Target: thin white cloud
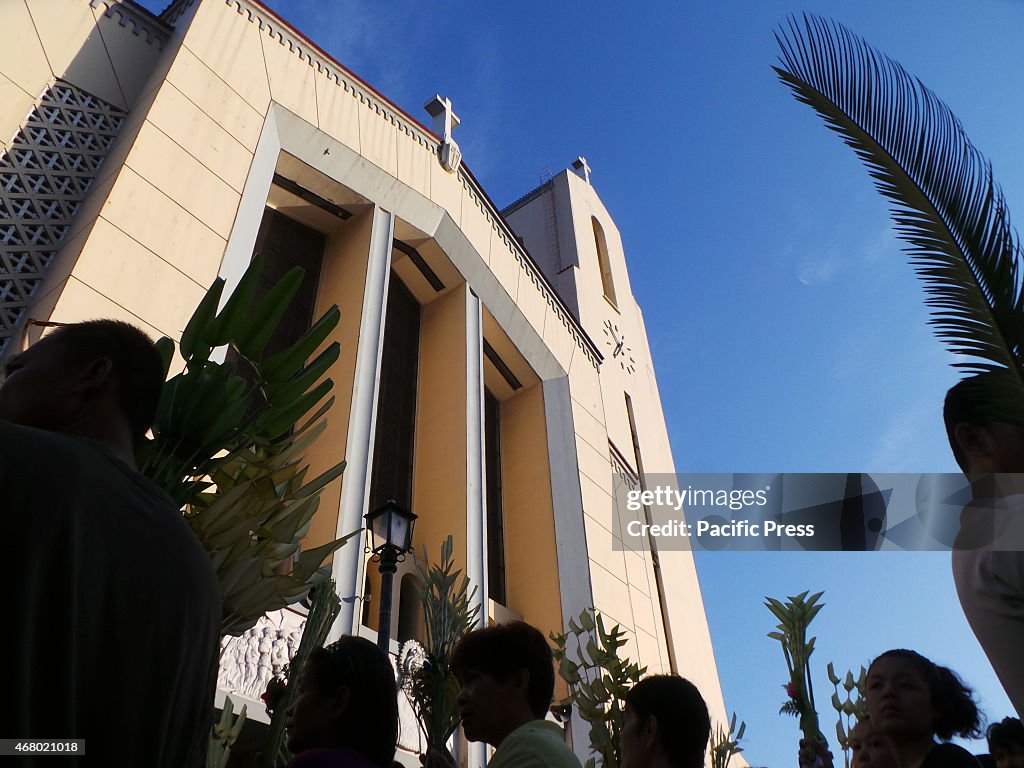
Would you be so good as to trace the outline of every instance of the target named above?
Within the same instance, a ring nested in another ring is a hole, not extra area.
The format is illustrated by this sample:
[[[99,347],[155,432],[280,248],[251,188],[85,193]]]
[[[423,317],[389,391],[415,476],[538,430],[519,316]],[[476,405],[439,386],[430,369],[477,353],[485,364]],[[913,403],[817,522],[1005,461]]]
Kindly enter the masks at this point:
[[[942,405],[945,387],[954,383],[955,377],[948,382],[943,382],[938,388],[928,387],[923,388],[920,396],[913,401],[907,401],[890,419],[873,445],[869,446],[864,471],[893,473],[902,472],[955,472],[956,468],[949,446],[942,418]]]
[[[834,232],[824,227],[819,217],[810,206],[802,201],[797,201],[791,206],[788,224],[792,237],[786,244],[776,262],[784,270],[792,272],[800,283],[806,286],[813,286],[832,281],[842,270],[844,260],[849,258],[844,243],[837,241]]]
[[[797,279],[804,285],[811,286],[831,281],[839,272],[841,268],[841,259],[834,250],[826,255],[818,255],[806,257],[800,262],[797,268]]]
[[[350,0],[344,4],[324,3],[317,0],[280,0],[270,4],[282,16],[347,68],[392,100],[403,104],[409,94],[405,94],[406,72],[413,64],[413,54],[407,45],[391,45],[384,49],[385,41],[396,39],[394,26],[415,13],[409,1],[390,5],[390,13],[382,13],[378,4],[363,0]]]
[[[921,467],[919,458],[922,452],[921,436],[932,432],[931,423],[938,418],[936,404],[921,400],[904,408],[893,417],[877,440],[867,462],[868,471],[901,472],[919,471]]]
[[[863,247],[864,260],[869,264],[878,262],[884,259],[900,258],[905,257],[902,251],[902,243],[897,238],[891,226],[887,222],[876,234],[868,238]]]

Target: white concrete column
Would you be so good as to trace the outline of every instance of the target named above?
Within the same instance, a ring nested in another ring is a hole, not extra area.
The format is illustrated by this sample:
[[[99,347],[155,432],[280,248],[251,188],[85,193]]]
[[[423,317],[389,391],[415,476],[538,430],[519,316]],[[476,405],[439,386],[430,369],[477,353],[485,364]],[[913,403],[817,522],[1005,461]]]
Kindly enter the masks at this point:
[[[467,396],[466,400],[467,448],[467,574],[477,588],[476,603],[480,608],[477,620],[477,627],[484,627],[487,623],[488,595],[487,572],[487,533],[484,440],[484,379],[482,337],[482,306],[479,297],[474,294],[467,284],[463,284],[466,302]]]
[[[547,432],[552,501],[554,518],[562,617],[563,624],[577,617],[586,608],[593,606],[593,601],[579,473],[569,382],[567,375],[543,381],[544,406]],[[589,727],[574,707],[570,723],[574,752],[583,764],[590,755],[589,744]]]
[[[375,206],[373,216],[358,342],[349,426],[345,456],[347,464],[344,473],[337,532],[339,537],[363,527],[370,486],[378,391],[394,227],[394,215]],[[338,593],[342,600],[340,613],[329,636],[330,642],[345,634],[355,634],[360,623],[364,576],[363,537],[350,541],[335,553],[332,570]]]
[[[228,299],[234,291],[251,262],[256,241],[263,218],[281,147],[275,112],[271,109],[267,114],[244,187],[232,229],[221,262],[217,275],[225,280],[225,285],[217,311],[222,310]],[[211,359],[217,362],[224,362],[228,348],[224,347],[212,351]]]
[[[484,441],[484,378],[482,336],[482,306],[480,298],[464,283],[466,305],[467,401],[467,574],[477,589],[475,604],[480,608],[476,624],[477,628],[487,627],[488,599],[487,566],[487,532]],[[467,758],[468,768],[483,768],[486,762],[486,743],[469,743]]]

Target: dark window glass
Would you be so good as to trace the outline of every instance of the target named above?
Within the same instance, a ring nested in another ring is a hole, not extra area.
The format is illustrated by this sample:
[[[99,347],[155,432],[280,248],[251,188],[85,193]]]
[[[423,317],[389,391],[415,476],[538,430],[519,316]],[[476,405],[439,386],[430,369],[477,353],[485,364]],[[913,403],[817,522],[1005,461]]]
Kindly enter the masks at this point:
[[[484,404],[487,525],[488,549],[488,586],[489,598],[504,606],[507,602],[503,521],[501,473],[500,424],[500,403],[490,392],[485,391]]]
[[[423,642],[425,638],[423,611],[423,604],[419,595],[420,581],[415,573],[407,573],[401,578],[398,617],[397,639],[400,645],[405,642],[413,639]]]
[[[406,509],[411,508],[420,324],[420,305],[400,280],[392,274],[389,287],[381,365],[369,509],[373,510],[392,499]]]
[[[617,306],[616,302],[616,298],[605,234],[597,219],[592,217],[592,222],[604,294],[607,299],[611,302],[613,306]]]
[[[264,257],[264,269],[255,292],[254,301],[258,301],[294,266],[304,267],[305,275],[297,293],[269,342],[263,357],[268,357],[293,345],[312,324],[318,285],[326,242],[326,236],[272,209],[266,208],[253,252]]]
[[[256,307],[274,285],[294,266],[301,266],[305,271],[300,287],[271,337],[260,359],[265,359],[293,345],[309,328],[313,321],[318,287],[326,241],[324,235],[268,207],[264,212],[253,253],[264,257],[264,267],[254,291],[252,306]],[[238,365],[238,355],[233,348],[228,348],[226,362],[235,363],[235,373],[246,381],[250,387],[255,387],[256,373],[249,365]]]

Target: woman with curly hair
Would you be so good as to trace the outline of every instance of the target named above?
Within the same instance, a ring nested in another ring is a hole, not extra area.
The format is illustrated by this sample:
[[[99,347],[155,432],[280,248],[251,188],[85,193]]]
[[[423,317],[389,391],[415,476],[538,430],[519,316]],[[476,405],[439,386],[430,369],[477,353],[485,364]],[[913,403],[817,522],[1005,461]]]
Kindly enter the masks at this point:
[[[884,652],[872,662],[868,670],[866,692],[868,710],[873,728],[888,739],[899,768],[979,768],[979,763],[970,753],[960,747],[946,742],[956,735],[966,738],[975,738],[981,735],[980,714],[971,691],[955,673],[910,650],[897,649]]]
[[[395,753],[398,731],[397,689],[394,672],[389,659],[377,646],[364,638],[345,636],[333,644],[313,650],[306,662],[298,681],[298,698],[287,719],[288,749],[297,756],[289,764],[289,768],[391,768]]]

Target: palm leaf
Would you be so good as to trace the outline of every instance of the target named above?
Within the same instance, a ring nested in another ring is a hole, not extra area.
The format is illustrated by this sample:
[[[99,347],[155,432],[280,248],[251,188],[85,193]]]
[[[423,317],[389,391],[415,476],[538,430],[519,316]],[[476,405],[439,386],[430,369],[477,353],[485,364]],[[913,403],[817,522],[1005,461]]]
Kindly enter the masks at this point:
[[[789,700],[782,705],[779,710],[779,714],[786,714],[798,717],[800,716],[800,710],[796,702]]]
[[[812,107],[864,162],[880,193],[889,199],[895,227],[925,288],[936,334],[955,355],[968,357],[953,364],[971,373],[1002,372],[1000,392],[991,394],[993,417],[1024,423],[1024,300],[1020,269],[1021,249],[1007,213],[1007,204],[989,163],[971,143],[953,112],[932,92],[898,64],[837,23],[805,14],[801,19],[790,17],[788,27],[775,34],[781,49],[780,65],[773,69],[799,100]]]

